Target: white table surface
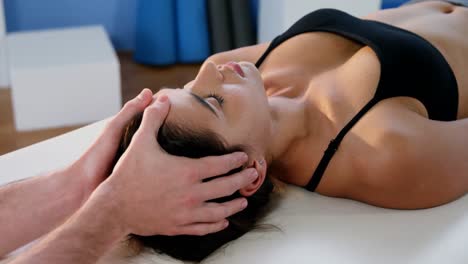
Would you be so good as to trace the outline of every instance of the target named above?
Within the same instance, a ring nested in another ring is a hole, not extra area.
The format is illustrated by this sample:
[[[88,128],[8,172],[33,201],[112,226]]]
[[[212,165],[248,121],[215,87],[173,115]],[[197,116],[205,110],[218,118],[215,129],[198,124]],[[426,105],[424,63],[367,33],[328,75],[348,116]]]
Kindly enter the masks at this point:
[[[388,210],[349,200],[325,197],[296,187],[288,186],[278,200],[278,207],[266,218],[265,222],[278,226],[282,231],[250,232],[208,259],[203,263],[289,263],[357,263],[361,264],[370,263],[438,263],[468,263],[468,196],[443,206],[424,210]],[[104,125],[104,120],[94,124],[47,141],[42,142],[0,157],[0,184],[21,178],[32,176],[41,172],[61,167],[76,159],[93,140]],[[151,254],[144,254],[130,259],[122,259],[117,263],[181,263]],[[107,263],[116,263],[114,260]]]

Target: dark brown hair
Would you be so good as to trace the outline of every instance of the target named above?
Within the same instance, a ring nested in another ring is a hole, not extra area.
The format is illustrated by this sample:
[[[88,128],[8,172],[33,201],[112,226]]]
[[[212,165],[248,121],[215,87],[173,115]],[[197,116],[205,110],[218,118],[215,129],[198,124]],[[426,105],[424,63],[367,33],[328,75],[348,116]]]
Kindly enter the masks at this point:
[[[149,236],[142,236],[132,235],[132,237],[142,242],[146,247],[150,247],[159,253],[164,253],[181,260],[196,261],[200,261],[225,244],[240,237],[249,231],[258,227],[257,222],[264,216],[267,211],[266,205],[270,202],[270,196],[273,191],[274,185],[271,179],[267,176],[264,182],[257,192],[251,196],[247,197],[248,203],[247,208],[238,213],[228,217],[229,225],[226,229],[218,232],[202,236],[181,235],[173,236],[165,236],[161,235]],[[199,158],[207,156],[221,155],[231,153],[237,151],[245,151],[245,148],[241,146],[235,146],[227,147],[219,135],[210,131],[195,131],[172,123],[166,122],[160,129],[158,133],[157,140],[161,147],[167,152],[172,155],[182,156],[192,158]],[[124,133],[117,153],[116,160],[122,155],[129,145],[132,138],[140,125],[142,118],[142,114],[138,114],[127,126]],[[231,195],[211,201],[222,203],[242,196],[238,191]],[[238,168],[224,175],[218,176],[228,176],[241,170],[243,168]]]

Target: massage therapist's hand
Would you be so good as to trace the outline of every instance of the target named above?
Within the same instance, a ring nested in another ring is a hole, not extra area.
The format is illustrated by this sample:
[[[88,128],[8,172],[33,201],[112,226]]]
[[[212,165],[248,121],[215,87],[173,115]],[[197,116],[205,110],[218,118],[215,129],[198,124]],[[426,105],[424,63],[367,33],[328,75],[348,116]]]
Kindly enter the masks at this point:
[[[222,156],[193,159],[169,155],[159,146],[156,139],[157,133],[169,110],[169,104],[167,96],[162,95],[155,102],[145,109],[141,126],[135,134],[129,147],[117,163],[111,176],[98,187],[93,196],[105,197],[104,201],[115,203],[115,215],[121,224],[121,228],[126,235],[130,233],[141,235],[176,235],[180,234],[195,235],[202,235],[223,230],[227,225],[227,217],[244,209],[247,202],[245,198],[241,198],[221,204],[205,201],[221,197],[228,196],[256,179],[255,169],[247,169],[237,174],[227,177],[223,177],[207,182],[202,182],[203,179],[226,173],[232,169],[242,166],[247,160],[247,156],[243,153],[234,153]]]
[[[109,120],[104,129],[96,140],[91,146],[79,159],[66,169],[69,175],[73,175],[73,177],[80,177],[80,182],[79,187],[83,197],[83,203],[88,198],[92,191],[110,174],[112,166],[121,136],[126,125],[136,114],[143,111],[152,101],[152,91],[146,88],[136,97],[126,103],[119,113]]]

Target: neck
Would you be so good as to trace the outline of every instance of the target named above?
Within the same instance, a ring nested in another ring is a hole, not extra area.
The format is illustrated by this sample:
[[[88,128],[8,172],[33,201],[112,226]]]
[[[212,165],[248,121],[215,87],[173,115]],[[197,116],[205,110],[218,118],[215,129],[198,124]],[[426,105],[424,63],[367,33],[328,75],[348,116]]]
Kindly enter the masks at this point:
[[[269,143],[269,147],[266,154],[268,164],[270,168],[283,167],[288,154],[295,144],[306,139],[308,144],[312,146],[317,145],[325,138],[329,139],[330,135],[334,133],[333,124],[317,105],[312,102],[305,97],[299,98],[275,97],[269,97],[270,111],[272,119],[271,126],[271,133],[272,137]]]

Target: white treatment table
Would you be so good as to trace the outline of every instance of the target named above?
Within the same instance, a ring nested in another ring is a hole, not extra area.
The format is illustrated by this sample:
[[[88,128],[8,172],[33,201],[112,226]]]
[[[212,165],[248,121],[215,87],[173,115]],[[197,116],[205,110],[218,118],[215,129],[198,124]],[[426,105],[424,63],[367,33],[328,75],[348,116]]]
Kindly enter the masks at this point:
[[[277,208],[268,215],[264,222],[275,225],[282,230],[251,232],[218,251],[202,263],[276,263],[280,264],[307,263],[326,263],[330,264],[347,263],[419,263],[423,264],[436,263],[468,263],[468,196],[443,206],[430,209],[405,211],[384,209],[349,200],[326,197],[288,185],[278,200]],[[5,155],[0,156],[0,184],[22,178],[33,176],[42,172],[62,167],[76,159],[91,143],[103,127],[105,120],[66,134]],[[182,263],[166,257],[146,252],[130,258],[124,258],[120,248],[109,253],[100,263]]]

